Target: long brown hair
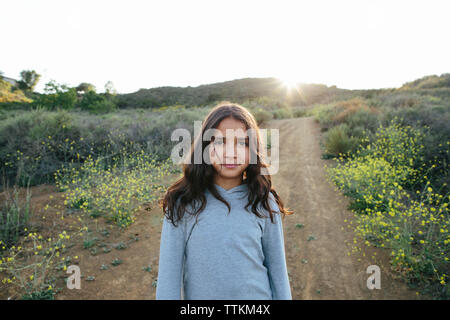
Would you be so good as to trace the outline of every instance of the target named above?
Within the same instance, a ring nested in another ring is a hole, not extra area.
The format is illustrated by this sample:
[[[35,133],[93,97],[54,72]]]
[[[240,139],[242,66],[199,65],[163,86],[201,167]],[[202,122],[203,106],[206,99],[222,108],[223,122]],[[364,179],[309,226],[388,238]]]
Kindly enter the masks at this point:
[[[206,206],[205,190],[209,190],[214,197],[225,204],[230,212],[231,209],[229,204],[220,194],[217,190],[214,184],[214,177],[215,171],[212,165],[203,161],[199,164],[194,164],[194,151],[196,147],[203,152],[211,141],[203,141],[203,136],[206,130],[217,128],[221,121],[226,118],[231,117],[245,124],[246,129],[254,129],[256,141],[254,141],[257,145],[254,151],[256,155],[256,164],[250,163],[245,171],[246,175],[245,181],[248,186],[248,202],[244,209],[246,209],[251,205],[252,212],[259,217],[263,217],[257,210],[258,203],[262,203],[263,208],[269,212],[271,222],[273,222],[273,215],[272,210],[269,204],[269,192],[271,192],[283,216],[292,214],[294,212],[285,208],[282,201],[273,187],[272,188],[271,176],[260,174],[262,168],[267,168],[268,166],[262,156],[262,147],[260,132],[256,121],[252,114],[244,107],[238,104],[225,101],[215,106],[206,117],[202,124],[201,134],[197,138],[191,145],[189,156],[191,161],[183,164],[183,176],[169,187],[163,198],[159,200],[159,204],[167,218],[176,226],[176,222],[183,217],[188,205],[199,202],[200,204],[194,212],[189,212],[189,214],[197,216]]]

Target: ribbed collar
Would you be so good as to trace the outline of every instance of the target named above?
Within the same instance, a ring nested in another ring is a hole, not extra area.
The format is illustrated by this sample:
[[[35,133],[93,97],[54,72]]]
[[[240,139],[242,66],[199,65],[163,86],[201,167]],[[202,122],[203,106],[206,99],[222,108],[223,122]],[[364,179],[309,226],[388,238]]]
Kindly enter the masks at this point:
[[[214,184],[214,188],[215,186],[217,190],[222,196],[236,196],[248,190],[248,186],[246,182],[243,183],[228,190],[227,190],[220,186],[216,184]]]

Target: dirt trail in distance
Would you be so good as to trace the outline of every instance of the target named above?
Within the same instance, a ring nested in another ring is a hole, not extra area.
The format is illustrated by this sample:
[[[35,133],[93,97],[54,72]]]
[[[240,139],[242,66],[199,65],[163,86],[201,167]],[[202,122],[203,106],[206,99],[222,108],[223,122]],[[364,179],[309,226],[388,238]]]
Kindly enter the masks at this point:
[[[354,236],[353,228],[347,227],[355,214],[347,209],[348,199],[327,180],[325,165],[332,168],[334,160],[321,160],[322,153],[319,142],[322,135],[319,124],[315,122],[313,117],[298,118],[271,121],[265,128],[279,128],[280,148],[279,171],[272,176],[273,185],[287,207],[294,211],[294,215],[286,216],[284,220],[285,244],[286,256],[291,283],[293,299],[417,299],[415,292],[395,276],[390,267],[387,250],[364,246],[358,242],[358,247],[362,248],[361,252],[351,253]],[[366,273],[367,267],[376,264],[381,268],[381,289],[368,290],[367,281],[370,274]],[[301,228],[296,227],[297,224],[304,224]]]

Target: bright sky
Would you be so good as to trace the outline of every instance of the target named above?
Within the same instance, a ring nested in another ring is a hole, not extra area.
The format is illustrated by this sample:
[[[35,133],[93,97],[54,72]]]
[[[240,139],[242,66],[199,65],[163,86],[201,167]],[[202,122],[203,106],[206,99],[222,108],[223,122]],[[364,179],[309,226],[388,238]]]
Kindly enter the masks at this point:
[[[21,70],[32,69],[43,75],[36,89],[41,92],[45,84],[52,79],[71,86],[84,82],[95,84],[98,92],[103,92],[105,83],[111,79],[119,93],[133,92],[143,88],[166,86],[192,86],[249,77],[277,77],[288,80],[311,83],[322,83],[350,89],[397,87],[422,76],[450,72],[450,56],[449,25],[450,1],[425,0],[421,1],[380,0],[376,1],[317,0],[305,1],[196,0],[124,1],[15,0],[2,2],[0,18],[1,37],[0,70],[8,77],[19,79]]]

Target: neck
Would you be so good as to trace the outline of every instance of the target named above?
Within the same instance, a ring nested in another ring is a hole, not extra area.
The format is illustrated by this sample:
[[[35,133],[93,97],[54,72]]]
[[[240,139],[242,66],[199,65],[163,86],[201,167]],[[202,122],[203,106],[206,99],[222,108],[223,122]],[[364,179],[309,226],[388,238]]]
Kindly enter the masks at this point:
[[[224,178],[217,175],[216,175],[214,179],[214,183],[218,185],[226,190],[233,188],[242,184],[243,180],[242,176],[235,178]]]

